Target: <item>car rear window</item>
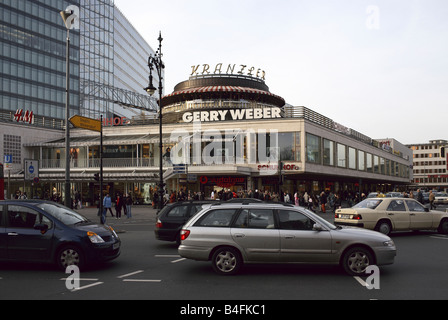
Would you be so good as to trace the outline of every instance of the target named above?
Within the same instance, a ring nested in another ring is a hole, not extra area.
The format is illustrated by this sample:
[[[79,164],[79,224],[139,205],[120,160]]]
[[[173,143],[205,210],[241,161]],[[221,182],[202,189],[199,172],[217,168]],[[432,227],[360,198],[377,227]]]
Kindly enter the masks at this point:
[[[374,209],[380,205],[383,200],[379,199],[366,199],[353,206],[353,208],[363,208]]]
[[[186,205],[182,205],[180,206],[176,206],[169,211],[166,216],[169,217],[186,217],[188,209],[188,206]]]
[[[196,226],[209,227],[229,227],[236,211],[236,209],[218,209],[209,211],[202,216],[194,225]]]

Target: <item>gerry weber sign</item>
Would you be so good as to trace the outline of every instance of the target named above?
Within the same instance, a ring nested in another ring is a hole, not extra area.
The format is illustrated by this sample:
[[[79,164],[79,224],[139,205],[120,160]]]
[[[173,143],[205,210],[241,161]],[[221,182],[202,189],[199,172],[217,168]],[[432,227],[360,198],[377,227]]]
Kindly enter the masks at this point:
[[[198,122],[196,121],[205,122],[221,121],[230,120],[242,120],[265,119],[272,119],[281,118],[281,109],[277,107],[272,107],[270,108],[258,108],[240,109],[218,110],[187,112],[184,113],[182,118],[184,123]]]
[[[209,64],[197,65],[192,66],[192,71],[190,76],[204,75],[215,74],[224,74],[222,73],[228,74],[245,75],[258,78],[265,81],[265,71],[259,68],[251,67],[244,65],[228,64],[226,67],[223,63],[219,63],[212,67]]]

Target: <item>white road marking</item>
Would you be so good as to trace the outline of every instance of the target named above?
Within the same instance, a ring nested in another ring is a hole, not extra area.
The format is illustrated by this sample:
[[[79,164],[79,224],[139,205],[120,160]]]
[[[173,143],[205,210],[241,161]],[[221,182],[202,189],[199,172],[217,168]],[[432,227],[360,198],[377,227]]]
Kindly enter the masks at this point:
[[[441,235],[439,236],[431,236],[429,237],[435,239],[448,240],[448,237],[446,237]]]
[[[175,263],[180,262],[186,260],[186,258],[182,258],[175,260],[171,261],[171,263]]]
[[[178,255],[155,255],[155,257],[162,258],[179,258],[182,256]]]
[[[160,282],[163,280],[157,280],[141,279],[123,279],[124,282]]]
[[[97,281],[100,279],[90,278],[71,278],[72,281]],[[66,281],[69,278],[61,278],[60,280]]]
[[[140,273],[144,272],[143,270],[140,270],[130,273],[119,276],[116,278],[121,278],[119,279],[134,275]]]
[[[352,277],[359,282],[362,286],[367,287],[367,283],[359,277],[357,276]]]
[[[73,289],[73,290],[70,291],[72,292],[82,290],[88,288],[102,284],[104,283],[102,282],[95,282],[97,283],[93,283],[89,285],[88,285]]]

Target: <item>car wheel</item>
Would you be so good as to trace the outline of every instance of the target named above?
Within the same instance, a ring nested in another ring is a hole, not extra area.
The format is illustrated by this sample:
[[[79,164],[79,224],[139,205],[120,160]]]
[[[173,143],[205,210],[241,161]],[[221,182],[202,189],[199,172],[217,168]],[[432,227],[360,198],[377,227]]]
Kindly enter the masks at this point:
[[[348,250],[344,255],[342,260],[342,264],[344,271],[350,275],[356,276],[364,275],[368,266],[374,264],[374,260],[372,254],[366,249],[362,247],[355,247]]]
[[[214,271],[219,274],[226,275],[232,275],[237,273],[241,267],[243,263],[241,256],[238,250],[230,247],[223,247],[216,250],[212,257],[212,266]]]
[[[80,268],[81,269],[84,265],[84,258],[82,252],[77,246],[72,245],[68,245],[66,246],[65,246],[59,250],[56,257],[59,268],[65,271],[68,266],[74,265]]]
[[[386,235],[388,235],[391,233],[392,229],[392,227],[389,221],[387,221],[383,220],[378,222],[375,228],[375,231],[377,231]]]
[[[448,219],[445,219],[441,221],[440,224],[438,228],[438,232],[442,234],[448,234]]]

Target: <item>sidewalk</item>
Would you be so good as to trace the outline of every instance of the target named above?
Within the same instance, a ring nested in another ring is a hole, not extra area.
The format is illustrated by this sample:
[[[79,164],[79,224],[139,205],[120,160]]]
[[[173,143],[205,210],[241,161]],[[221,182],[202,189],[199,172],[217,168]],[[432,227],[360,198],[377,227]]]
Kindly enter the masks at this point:
[[[114,208],[111,209],[115,217],[111,217],[109,210],[107,213],[106,219],[106,223],[111,224],[115,224],[119,222],[137,223],[142,222],[151,222],[155,223],[156,215],[158,210],[153,208],[149,205],[135,205],[131,207],[132,218],[128,219],[122,209],[121,219],[116,219],[116,213]],[[94,222],[99,222],[101,218],[97,215],[98,213],[98,208],[94,207],[84,207],[81,209],[74,210]]]

